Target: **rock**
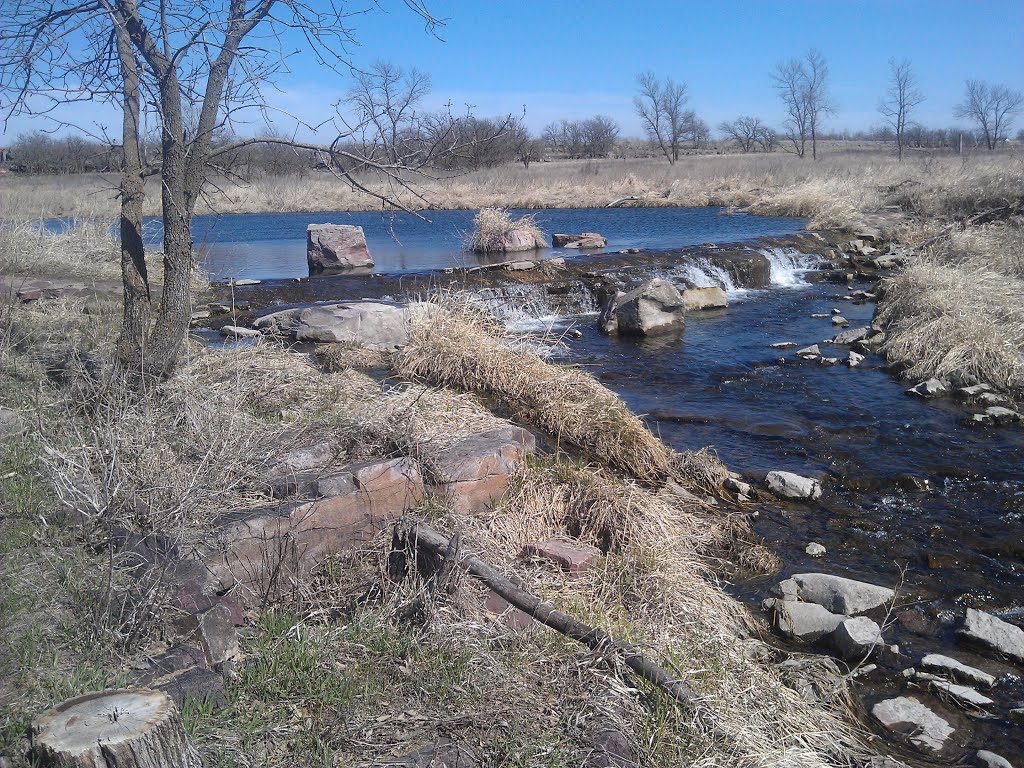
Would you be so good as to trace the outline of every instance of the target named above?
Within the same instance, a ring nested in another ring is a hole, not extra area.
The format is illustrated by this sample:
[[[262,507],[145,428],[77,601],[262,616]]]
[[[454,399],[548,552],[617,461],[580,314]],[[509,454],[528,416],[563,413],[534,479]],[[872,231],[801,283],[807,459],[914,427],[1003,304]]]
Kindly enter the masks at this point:
[[[310,274],[325,271],[333,271],[372,267],[374,263],[368,251],[365,236],[362,228],[358,226],[330,224],[310,224],[307,228],[307,261]]]
[[[966,640],[974,642],[1020,662],[1024,662],[1024,630],[987,613],[968,607],[962,629],[958,629],[958,635]]]
[[[0,406],[0,442],[5,442],[23,436],[27,430],[27,421],[19,411],[2,406]]]
[[[890,730],[907,734],[911,743],[925,750],[936,753],[941,752],[948,738],[953,734],[954,730],[949,723],[912,697],[900,697],[879,702],[872,709],[872,715]]]
[[[589,232],[585,232],[580,234],[552,234],[552,246],[556,248],[587,249],[597,249],[607,247],[607,239],[597,233]]]
[[[849,325],[849,321],[845,318],[839,315],[837,315],[832,317],[831,321],[833,326],[839,326],[844,327]]]
[[[846,660],[853,660],[862,661],[869,657],[882,645],[881,630],[878,624],[869,618],[862,616],[847,619],[838,625],[831,635],[831,641],[841,657]]]
[[[728,307],[728,297],[724,290],[718,287],[703,287],[701,288],[688,288],[682,292],[683,301],[686,312]]]
[[[907,390],[907,393],[926,398],[931,398],[943,395],[948,392],[948,388],[945,383],[935,378],[931,378]]]
[[[828,313],[813,313],[809,316],[813,319],[820,319],[829,318],[831,315]]]
[[[299,307],[271,313],[255,319],[252,323],[254,327],[269,333],[288,335],[294,334],[299,324],[299,318],[306,307]]]
[[[771,284],[771,265],[769,259],[763,253],[750,249],[744,249],[737,251],[716,251],[708,254],[707,258],[714,265],[723,269],[728,272],[734,284],[739,287],[750,288],[768,288]]]
[[[840,362],[839,358],[833,357],[826,357],[822,356],[818,361],[820,365],[827,366],[832,366],[836,365]]]
[[[170,696],[180,708],[190,701],[203,702],[216,708],[224,707],[228,702],[224,692],[223,676],[216,672],[199,667],[194,667],[186,670],[160,685],[157,688]]]
[[[299,316],[296,335],[296,340],[324,343],[353,343],[376,351],[389,351],[405,346],[408,342],[407,310],[403,307],[377,302],[366,301],[306,308]]]
[[[812,557],[821,557],[825,555],[827,550],[824,546],[816,542],[811,542],[805,549],[805,553]]]
[[[851,350],[848,355],[848,359],[847,361],[850,368],[859,367],[863,362],[865,358],[864,355],[858,353]]]
[[[293,449],[282,454],[271,462],[266,472],[266,477],[275,489],[275,495],[280,496],[291,495],[299,491],[290,488],[289,483],[294,484],[299,476],[312,470],[325,467],[337,458],[341,451],[331,443],[326,441],[310,446],[306,446]],[[280,485],[282,490],[277,491]]]
[[[983,416],[990,422],[998,425],[1021,423],[1024,419],[1024,414],[1001,406],[993,406],[985,409]]]
[[[430,462],[438,489],[451,498],[457,512],[475,512],[490,508],[507,491],[512,473],[521,467],[527,455],[534,452],[536,443],[533,434],[522,428],[510,426],[467,437],[430,457]]]
[[[190,320],[194,322],[200,320],[208,319],[211,315],[210,311],[206,310],[199,310],[191,312]]]
[[[837,334],[833,339],[834,343],[844,345],[849,345],[866,338],[873,333],[868,325],[863,327],[848,329]]]
[[[957,392],[957,396],[966,399],[973,399],[984,393],[991,392],[993,388],[987,384],[983,383],[960,388]]]
[[[219,329],[222,336],[239,339],[254,338],[262,336],[262,333],[258,330],[250,329],[238,326],[226,325]]]
[[[750,485],[736,478],[728,477],[723,484],[725,488],[734,492],[735,493],[748,497],[752,495],[753,491]]]
[[[993,700],[970,687],[952,683],[933,674],[922,672],[914,672],[913,680],[926,683],[941,695],[945,696],[959,706],[965,708],[982,708],[994,704]]]
[[[815,344],[797,351],[796,355],[805,359],[815,359],[821,356],[819,345]]]
[[[541,262],[529,260],[522,260],[518,261],[511,261],[503,263],[500,266],[507,271],[529,271],[535,269],[540,266]]]
[[[224,605],[219,604],[203,614],[199,619],[198,632],[209,666],[214,667],[237,656],[239,652],[238,638],[231,609]]]
[[[778,342],[770,344],[769,345],[770,348],[783,350],[792,348],[798,346],[796,342],[787,341],[785,342]]]
[[[978,750],[975,756],[976,764],[981,768],[1014,768],[1008,760],[997,754],[986,750]]]
[[[370,768],[481,768],[482,762],[467,744],[459,744],[447,737],[442,736],[433,743],[409,753],[396,757],[392,757],[384,761],[371,764]]]
[[[245,278],[247,279],[241,279],[230,281],[230,285],[242,287],[247,286],[253,286],[258,285],[262,283],[262,281],[257,279]]]
[[[764,604],[767,609],[773,610],[775,625],[778,630],[788,637],[806,642],[812,642],[830,634],[845,620],[845,616],[835,614],[816,604],[786,600],[768,599]]]
[[[597,548],[576,542],[572,543],[555,540],[551,540],[543,542],[528,544],[524,547],[524,555],[548,560],[555,563],[566,572],[572,574],[580,573],[590,568],[601,554]]]
[[[1019,726],[1024,726],[1024,706],[1019,708],[1014,708],[1009,710],[1008,715],[1009,720]]]
[[[824,573],[795,574],[790,578],[779,583],[776,589],[784,595],[792,595],[802,600],[820,605],[831,611],[848,615],[858,614],[885,604],[895,599],[895,592],[888,588]]]
[[[775,666],[783,684],[795,691],[803,700],[813,702],[834,700],[836,691],[833,682],[844,674],[835,661],[826,656],[817,656],[803,655],[789,658]]]
[[[976,668],[962,663],[953,658],[939,654],[928,654],[922,658],[920,665],[923,669],[942,673],[959,681],[987,687],[993,686],[996,681],[995,677]]]
[[[681,330],[684,326],[684,302],[681,294],[669,281],[659,278],[655,278],[627,293],[617,292],[605,305],[598,322],[601,331],[611,334],[648,336]]]
[[[816,499],[820,497],[822,492],[821,486],[818,481],[800,476],[793,473],[782,471],[770,471],[766,477],[767,487],[777,496],[790,499]]]

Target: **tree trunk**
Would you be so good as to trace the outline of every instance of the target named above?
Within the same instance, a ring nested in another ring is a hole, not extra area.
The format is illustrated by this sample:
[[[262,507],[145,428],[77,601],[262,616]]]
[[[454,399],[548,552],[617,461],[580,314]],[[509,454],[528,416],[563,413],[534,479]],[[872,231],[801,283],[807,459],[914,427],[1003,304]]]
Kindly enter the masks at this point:
[[[144,343],[149,321],[151,299],[144,248],[141,210],[145,195],[139,139],[140,119],[140,92],[138,71],[127,34],[123,27],[115,27],[118,51],[123,79],[123,121],[120,234],[124,305],[123,321],[118,346],[118,357],[121,364],[132,369],[140,369],[144,361]]]
[[[71,699],[40,715],[32,724],[33,753],[41,768],[201,768],[202,762],[184,730],[179,711],[170,697],[159,691],[135,688],[91,693]]]

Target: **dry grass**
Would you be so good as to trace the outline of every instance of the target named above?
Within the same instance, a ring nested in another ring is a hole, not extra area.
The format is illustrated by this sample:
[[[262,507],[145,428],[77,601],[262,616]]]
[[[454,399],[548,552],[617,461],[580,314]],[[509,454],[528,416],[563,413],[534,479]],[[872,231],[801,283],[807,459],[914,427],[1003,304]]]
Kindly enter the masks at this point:
[[[488,169],[429,183],[420,190],[434,207],[452,209],[602,207],[619,198],[634,197],[640,206],[750,206],[758,213],[808,217],[814,226],[857,226],[861,214],[892,204],[922,216],[955,216],[1021,198],[1024,181],[1024,161],[1018,152],[992,154],[983,152],[962,156],[926,153],[911,155],[901,164],[887,151],[843,151],[837,143],[817,163],[784,153],[687,156],[671,167],[660,159],[614,159],[533,163],[528,170],[516,164]],[[298,211],[372,210],[375,203],[326,173],[302,178],[265,178],[248,185],[219,184],[220,191],[211,192],[199,209],[226,213]],[[9,217],[28,218],[55,215],[117,214],[116,202],[110,191],[111,179],[102,177],[8,178],[0,192],[0,207]],[[152,181],[146,215],[158,214],[159,190]]]
[[[1018,226],[988,226],[957,233],[949,240],[917,256],[909,267],[885,282],[877,318],[888,327],[883,350],[889,360],[904,367],[908,376],[920,379],[966,373],[1014,394],[1024,393],[1024,235]]]
[[[499,208],[483,208],[474,216],[473,229],[468,242],[468,250],[481,253],[503,252],[509,249],[509,244],[514,242],[532,243],[534,248],[542,248],[547,246],[545,238],[532,215],[526,215],[513,219],[507,210]],[[518,248],[515,250],[529,250],[529,248]]]
[[[110,280],[120,280],[120,248],[113,232],[113,222],[108,219],[89,219],[75,220],[58,231],[48,231],[39,220],[29,221],[0,218],[0,274],[13,275],[54,276],[68,278]]]

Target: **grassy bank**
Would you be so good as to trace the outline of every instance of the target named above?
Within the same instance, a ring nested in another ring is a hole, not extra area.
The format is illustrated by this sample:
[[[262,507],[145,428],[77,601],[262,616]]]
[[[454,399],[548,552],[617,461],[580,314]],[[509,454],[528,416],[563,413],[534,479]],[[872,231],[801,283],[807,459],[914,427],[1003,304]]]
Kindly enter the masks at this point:
[[[227,682],[223,709],[199,701],[185,707],[186,724],[209,766],[374,764],[417,749],[443,734],[475,752],[481,764],[499,766],[582,765],[594,748],[596,733],[615,729],[647,765],[851,765],[861,753],[841,682],[821,675],[822,700],[813,704],[785,685],[773,663],[781,656],[751,633],[758,623],[717,585],[715,572],[754,564],[743,517],[658,488],[625,459],[635,448],[614,449],[616,433],[657,452],[659,444],[604,387],[584,374],[551,365],[488,324],[466,324],[461,336],[472,349],[491,349],[491,368],[478,371],[453,358],[461,377],[428,385],[395,377],[385,385],[333,354],[326,369],[309,357],[268,342],[247,349],[190,349],[177,376],[142,393],[111,375],[108,365],[118,306],[87,315],[70,299],[4,307],[2,344],[3,402],[26,416],[28,436],[2,447],[4,631],[0,636],[0,752],[23,766],[27,717],[76,692],[123,682],[176,638],[172,611],[152,589],[141,604],[128,562],[111,536],[116,529],[170,536],[184,550],[208,539],[214,519],[224,511],[268,503],[267,463],[281,450],[329,438],[344,460],[397,453],[415,456],[428,467],[436,450],[501,421],[471,392],[508,397],[518,369],[550,382],[576,382],[559,398],[529,397],[522,418],[580,443],[571,455],[540,456],[517,475],[511,491],[491,513],[458,513],[441,498],[430,498],[414,513],[442,530],[462,533],[464,545],[569,614],[640,644],[694,686],[713,719],[697,723],[614,663],[543,627],[513,629],[485,609],[485,589],[466,577],[451,597],[437,601],[428,623],[406,622],[398,610],[423,593],[415,578],[390,586],[380,579],[391,541],[387,530],[362,549],[331,558],[273,604],[251,607],[241,637],[242,658]],[[572,581],[538,561],[519,557],[524,543],[550,537],[575,538],[607,550],[596,567]],[[443,310],[418,312],[415,349],[392,365],[411,376],[430,360],[439,373],[455,353],[438,329]],[[575,409],[594,411],[593,404],[625,427],[604,424],[609,434],[589,452]],[[710,457],[677,454],[672,466],[718,466]],[[716,483],[706,476],[676,477],[702,496]]]
[[[962,157],[951,155],[912,155],[900,164],[888,152],[828,152],[817,163],[780,152],[769,154],[684,156],[674,166],[657,159],[563,161],[504,166],[422,184],[421,191],[434,207],[444,209],[602,207],[619,198],[636,198],[630,204],[646,206],[751,206],[756,213],[808,217],[813,227],[856,226],[863,214],[893,204],[922,217],[961,216],[1018,196],[1024,180],[1024,160],[1019,153],[979,153]],[[275,177],[244,184],[225,182],[210,190],[199,212],[244,213],[295,211],[379,210],[379,204],[324,172],[300,177]],[[8,177],[0,189],[0,208],[8,218],[113,215],[118,211],[111,177]],[[151,180],[146,214],[159,214],[158,180]],[[364,181],[373,188],[373,178]]]

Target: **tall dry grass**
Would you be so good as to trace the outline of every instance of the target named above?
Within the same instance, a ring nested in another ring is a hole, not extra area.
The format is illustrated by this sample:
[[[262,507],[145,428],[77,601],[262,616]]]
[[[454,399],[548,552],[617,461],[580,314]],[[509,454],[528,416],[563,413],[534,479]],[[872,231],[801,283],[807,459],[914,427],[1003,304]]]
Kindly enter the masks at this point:
[[[113,230],[113,220],[89,218],[71,221],[67,225],[52,230],[45,227],[40,220],[30,221],[0,216],[0,275],[24,275],[103,280],[116,280],[120,278],[120,248]]]
[[[885,324],[887,334],[882,350],[890,361],[900,364],[912,378],[966,374],[1020,396],[1024,393],[1024,231],[1017,225],[976,227],[956,234],[919,254],[905,270],[885,281],[876,319]]]
[[[981,152],[962,156],[926,153],[912,154],[901,164],[890,153],[878,151],[828,151],[819,161],[803,160],[785,152],[686,156],[673,166],[657,158],[637,159],[570,160],[496,167],[434,181],[416,180],[417,188],[432,207],[445,209],[602,207],[614,200],[630,196],[640,206],[751,206],[755,213],[808,217],[814,227],[857,226],[863,214],[891,204],[922,216],[955,216],[1009,199],[1020,200],[1024,174],[1024,160],[1018,150],[993,154]],[[376,210],[380,204],[327,173],[302,177],[264,178],[245,185],[222,180],[210,186],[198,212],[242,213],[249,212]],[[98,177],[8,177],[0,190],[0,209],[19,219],[52,215],[117,214],[116,201],[110,192],[111,178]],[[158,215],[158,182],[151,179],[145,213]],[[363,181],[371,187],[384,184],[369,177]]]
[[[468,250],[479,253],[490,253],[507,251],[510,243],[532,244],[534,248],[543,248],[547,246],[543,232],[539,229],[533,216],[529,215],[513,218],[507,210],[499,208],[483,208],[474,216],[473,229],[468,242]],[[517,250],[529,250],[528,246]]]

